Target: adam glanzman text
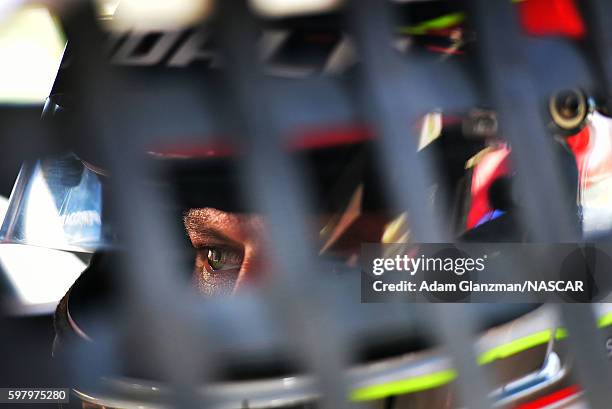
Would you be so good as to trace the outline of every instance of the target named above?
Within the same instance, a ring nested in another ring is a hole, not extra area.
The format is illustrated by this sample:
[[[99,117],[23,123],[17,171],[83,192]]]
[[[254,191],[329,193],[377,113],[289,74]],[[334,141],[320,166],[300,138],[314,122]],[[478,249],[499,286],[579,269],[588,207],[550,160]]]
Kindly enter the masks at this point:
[[[537,292],[580,292],[584,291],[584,282],[579,280],[575,281],[550,280],[548,281],[525,281],[517,283],[477,283],[467,280],[461,281],[458,283],[442,283],[438,281],[423,281],[418,285],[415,283],[404,280],[397,283],[385,283],[376,280],[373,284],[374,291],[381,292],[455,292],[459,291],[464,292],[512,292],[516,293]]]

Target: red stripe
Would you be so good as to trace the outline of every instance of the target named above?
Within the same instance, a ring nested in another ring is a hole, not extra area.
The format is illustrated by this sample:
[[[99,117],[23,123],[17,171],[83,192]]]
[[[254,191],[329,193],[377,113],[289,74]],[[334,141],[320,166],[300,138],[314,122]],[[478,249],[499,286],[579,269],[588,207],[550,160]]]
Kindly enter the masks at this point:
[[[548,395],[531,402],[518,406],[514,409],[539,409],[544,408],[552,404],[557,403],[580,392],[580,388],[576,385],[572,385]]]
[[[456,25],[444,28],[427,30],[425,34],[424,35],[435,37],[449,37],[455,34],[457,30],[461,28],[461,24],[456,24]]]
[[[464,51],[458,50],[451,47],[444,47],[432,45],[427,45],[426,47],[429,51],[446,54],[455,55],[464,55],[465,53]]]
[[[292,138],[288,148],[290,150],[301,150],[327,148],[336,146],[353,144],[367,141],[373,139],[373,135],[367,127],[363,125],[352,125],[335,126],[313,129],[309,129],[298,132],[295,138]]]
[[[289,151],[295,151],[336,147],[360,143],[373,139],[374,136],[367,126],[356,124],[342,125],[308,129],[297,131],[295,137],[291,138],[285,147]],[[220,158],[235,156],[240,151],[230,142],[229,138],[216,138],[212,137],[213,142],[188,144],[155,146],[150,152],[170,157],[211,158]]]
[[[219,158],[230,157],[235,155],[239,152],[232,143],[221,138],[213,138],[214,142],[210,142],[202,144],[201,143],[173,145],[160,145],[153,147],[150,151],[151,153],[161,155],[165,157],[184,158]]]
[[[584,38],[586,30],[585,26],[574,0],[526,0],[519,3],[519,13],[521,24],[527,34],[535,36],[562,36],[576,39],[580,39]]]
[[[336,147],[366,142],[374,139],[375,135],[367,125],[359,123],[347,123],[343,124],[304,128],[293,132],[294,136],[288,139],[288,143],[283,147],[289,151],[295,151]],[[207,143],[184,143],[179,145],[165,144],[154,146],[149,152],[166,156],[201,158],[220,158],[234,156],[240,152],[231,142],[230,137],[211,137]],[[443,128],[459,124],[463,121],[461,115],[443,115],[442,122]],[[406,137],[416,134],[422,125],[422,118],[413,126],[406,125]]]

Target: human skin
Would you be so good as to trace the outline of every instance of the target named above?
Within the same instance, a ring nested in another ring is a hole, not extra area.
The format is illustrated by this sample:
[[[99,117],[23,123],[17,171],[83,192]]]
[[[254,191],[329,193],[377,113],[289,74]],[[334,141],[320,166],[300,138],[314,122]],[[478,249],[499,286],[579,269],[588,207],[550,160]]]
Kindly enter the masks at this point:
[[[195,208],[187,211],[184,215],[183,222],[192,245],[196,250],[194,266],[193,281],[199,292],[205,295],[233,295],[252,285],[265,282],[266,277],[264,272],[270,270],[265,243],[267,242],[266,227],[262,216],[244,213],[231,213],[212,208]],[[388,220],[382,216],[367,215],[369,217],[360,217],[341,227],[336,224],[331,230],[341,230],[340,238],[334,238],[333,245],[327,246],[322,245],[321,253],[333,254],[336,259],[340,257],[350,263],[355,263],[362,242],[378,242],[381,238],[383,227]],[[317,230],[325,231],[325,227],[332,218],[328,215],[314,218]],[[325,234],[321,233],[319,238],[325,241]]]
[[[265,258],[264,253],[265,233],[263,217],[251,214],[229,213],[211,208],[198,208],[187,211],[184,216],[184,223],[186,231],[193,246],[196,250],[196,255],[193,279],[197,289],[205,295],[229,295],[241,291],[244,287],[261,280],[261,273]],[[215,258],[218,262],[214,263]]]

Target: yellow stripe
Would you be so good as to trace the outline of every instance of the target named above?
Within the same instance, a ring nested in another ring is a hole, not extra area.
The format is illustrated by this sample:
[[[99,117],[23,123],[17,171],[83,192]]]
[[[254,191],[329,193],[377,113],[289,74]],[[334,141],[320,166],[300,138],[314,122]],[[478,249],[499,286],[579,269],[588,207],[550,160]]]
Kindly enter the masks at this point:
[[[444,385],[455,379],[457,375],[454,370],[445,370],[430,374],[397,381],[355,389],[350,396],[351,400],[360,401],[380,399],[395,395],[412,393],[434,388]],[[487,364],[513,355],[528,349],[548,342],[550,338],[551,330],[545,330],[513,341],[503,345],[490,349],[479,356],[477,361],[481,365]],[[610,319],[612,323],[612,314]]]
[[[607,327],[612,325],[612,313],[608,313],[600,318],[598,321],[598,327],[601,328]]]
[[[480,355],[478,359],[479,364],[484,364],[492,362],[498,359],[502,359],[536,346],[549,342],[551,331],[549,330],[545,330],[513,341],[509,343],[494,348]],[[604,328],[612,325],[612,312],[599,318],[597,324],[599,328]],[[565,328],[559,327],[555,333],[555,339],[559,340],[567,338],[568,334]]]
[[[351,393],[350,398],[355,401],[374,400],[400,394],[405,394],[417,392],[438,387],[448,383],[455,379],[457,375],[454,370],[446,370],[417,377],[356,389]],[[483,365],[488,364],[497,360],[506,358],[531,348],[545,344],[550,340],[551,330],[544,330],[510,342],[491,349],[483,353],[478,357],[477,361],[479,365]],[[562,329],[558,329],[555,336],[558,340],[566,336],[566,332]],[[612,313],[608,318],[611,325],[612,323]]]
[[[442,386],[456,379],[457,373],[450,369],[429,374],[367,387],[358,388],[352,391],[349,398],[354,401],[364,401],[380,399],[396,395],[413,393]],[[504,359],[521,352],[534,347],[545,344],[550,340],[551,334],[551,330],[544,330],[493,348],[483,353],[478,357],[477,361],[479,365],[485,365],[500,359]],[[612,326],[612,312],[601,317],[598,321],[598,327],[601,328]],[[566,328],[558,328],[555,332],[555,339],[560,340],[568,336]]]
[[[480,365],[484,365],[492,362],[496,360],[506,358],[528,349],[547,343],[550,339],[551,335],[551,330],[544,330],[510,342],[493,348],[480,355],[477,360]]]
[[[402,34],[413,35],[422,35],[426,34],[428,30],[442,29],[454,26],[461,23],[465,20],[465,14],[460,12],[456,13],[452,13],[428,20],[412,26],[401,27],[398,31]],[[525,0],[510,0],[514,3],[519,3]]]
[[[452,13],[429,20],[423,22],[413,26],[403,27],[399,29],[400,34],[417,35],[421,35],[425,34],[429,30],[442,29],[450,27],[458,24],[464,21],[465,17],[464,13]]]
[[[598,328],[605,328],[611,326],[612,326],[612,313],[608,313],[598,319],[597,324]],[[558,328],[556,335],[556,339],[560,340],[563,339],[567,338],[568,334],[567,330],[564,328]]]
[[[364,401],[380,399],[395,395],[412,393],[434,388],[447,384],[456,378],[456,372],[453,370],[445,370],[430,374],[414,377],[407,379],[385,383],[385,384],[369,386],[355,389],[350,395],[350,399],[354,401]]]

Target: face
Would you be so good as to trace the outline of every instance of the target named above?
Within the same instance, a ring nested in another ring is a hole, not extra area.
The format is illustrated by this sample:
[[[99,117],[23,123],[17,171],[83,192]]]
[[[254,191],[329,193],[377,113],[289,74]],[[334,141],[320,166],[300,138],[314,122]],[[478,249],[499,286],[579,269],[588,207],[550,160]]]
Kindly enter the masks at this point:
[[[201,292],[206,295],[224,295],[233,294],[245,286],[261,279],[260,275],[264,265],[264,225],[261,217],[255,215],[224,212],[213,208],[190,209],[184,216],[184,222],[187,233],[193,246],[196,250],[196,257],[194,269],[194,283]]]
[[[196,287],[203,295],[233,295],[248,286],[262,282],[266,278],[261,274],[271,267],[267,264],[265,247],[266,237],[265,224],[261,216],[250,214],[225,212],[212,208],[198,208],[187,211],[184,216],[184,225],[192,245],[196,250],[193,279]],[[340,257],[348,262],[355,263],[361,243],[380,241],[386,219],[379,217],[364,217],[352,219],[348,223],[345,217],[333,224],[329,224],[330,217],[321,217],[316,220],[317,228],[321,233],[321,253],[332,253],[336,258]]]

